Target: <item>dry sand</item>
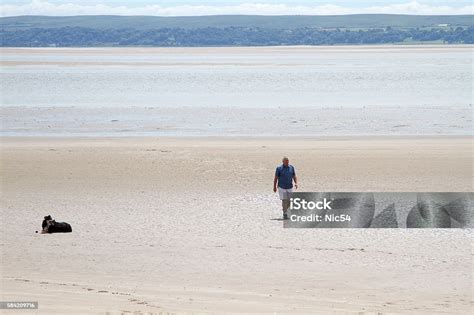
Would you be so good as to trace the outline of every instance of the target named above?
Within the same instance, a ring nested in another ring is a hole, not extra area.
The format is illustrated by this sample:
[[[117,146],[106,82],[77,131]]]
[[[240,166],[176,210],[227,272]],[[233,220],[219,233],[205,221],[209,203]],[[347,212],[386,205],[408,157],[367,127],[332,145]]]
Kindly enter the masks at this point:
[[[24,313],[50,314],[124,312],[256,312],[298,313],[359,312],[466,313],[472,310],[472,231],[467,229],[354,230],[283,229],[280,221],[279,200],[271,191],[274,168],[283,155],[288,155],[300,176],[301,191],[472,191],[472,138],[390,138],[312,139],[140,138],[2,138],[1,175],[2,180],[1,279],[1,301],[39,301],[39,310]],[[42,217],[47,214],[72,224],[73,233],[61,235],[42,235],[33,233],[40,228]],[[4,313],[20,314],[19,310]]]

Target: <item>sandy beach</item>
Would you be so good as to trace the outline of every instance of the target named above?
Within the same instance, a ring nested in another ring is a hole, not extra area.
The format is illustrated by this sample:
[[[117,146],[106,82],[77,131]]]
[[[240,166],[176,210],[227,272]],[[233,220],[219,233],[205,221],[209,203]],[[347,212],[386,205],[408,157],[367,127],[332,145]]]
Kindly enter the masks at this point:
[[[472,191],[472,137],[451,137],[251,138],[182,138],[162,137],[119,138],[3,137],[1,145],[2,210],[3,222],[1,233],[1,300],[39,301],[39,310],[23,312],[28,314],[105,313],[121,314],[206,312],[311,313],[447,313],[465,314],[472,310],[472,229],[355,229],[351,230],[283,229],[279,200],[271,190],[274,170],[283,155],[288,155],[298,173],[302,191]],[[47,213],[72,225],[73,233],[61,235],[35,235]],[[19,310],[4,313],[21,314]]]

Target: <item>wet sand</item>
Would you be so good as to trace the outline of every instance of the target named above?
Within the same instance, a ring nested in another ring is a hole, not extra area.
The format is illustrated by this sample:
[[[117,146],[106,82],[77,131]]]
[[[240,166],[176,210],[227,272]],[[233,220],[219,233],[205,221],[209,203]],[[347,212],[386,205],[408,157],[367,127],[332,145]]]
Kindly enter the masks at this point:
[[[2,249],[1,300],[39,301],[38,314],[149,312],[259,312],[298,313],[357,312],[468,313],[472,306],[472,231],[467,229],[353,230],[282,229],[278,197],[271,192],[274,169],[282,155],[288,155],[300,176],[300,191],[472,191],[472,137],[291,138],[81,138],[3,137],[1,146],[2,212],[4,218],[0,236]],[[74,233],[61,235],[35,235],[47,213],[72,225]]]
[[[242,136],[263,137],[277,136],[306,137],[322,136],[326,137],[371,136],[470,136],[472,132],[472,106],[430,107],[385,107],[381,106],[344,108],[316,107],[245,108],[231,107],[169,107],[151,106],[147,107],[7,107],[1,108],[2,122],[2,134],[10,136],[80,136],[97,137],[110,136],[114,137],[133,136],[225,136],[238,137]]]
[[[62,66],[66,67],[89,66],[162,66],[166,67],[175,66],[220,66],[224,65],[233,66],[273,66],[277,65],[308,66],[308,57],[314,57],[314,54],[345,54],[349,52],[353,54],[382,53],[413,53],[417,52],[428,53],[467,52],[472,51],[474,45],[371,45],[349,46],[281,46],[255,47],[129,47],[67,48],[63,47],[45,48],[0,48],[1,59],[0,64],[3,67],[30,66]],[[144,56],[149,58],[128,62],[120,59],[112,61],[100,58],[109,56],[119,57]],[[291,55],[299,56],[295,60],[288,64],[283,61],[266,60],[270,57]],[[201,56],[208,57],[195,62],[191,59],[185,59],[178,62],[169,62],[177,56]],[[248,56],[244,61],[238,62],[227,58],[236,56]],[[151,61],[149,56],[162,56],[159,60]],[[24,57],[30,57],[37,56],[38,60],[25,60]],[[256,54],[264,58],[254,59]],[[208,58],[217,55],[222,58]]]

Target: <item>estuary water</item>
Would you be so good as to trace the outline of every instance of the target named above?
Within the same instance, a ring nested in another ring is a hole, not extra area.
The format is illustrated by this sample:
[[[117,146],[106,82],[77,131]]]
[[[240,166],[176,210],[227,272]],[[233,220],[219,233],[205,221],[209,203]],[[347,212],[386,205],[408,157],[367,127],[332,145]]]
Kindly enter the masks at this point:
[[[451,46],[259,47],[225,48],[73,48],[1,49],[1,81],[2,131],[3,135],[30,134],[69,134],[120,135],[124,134],[209,135],[297,135],[316,136],[320,135],[455,134],[472,134],[473,62],[473,45]]]

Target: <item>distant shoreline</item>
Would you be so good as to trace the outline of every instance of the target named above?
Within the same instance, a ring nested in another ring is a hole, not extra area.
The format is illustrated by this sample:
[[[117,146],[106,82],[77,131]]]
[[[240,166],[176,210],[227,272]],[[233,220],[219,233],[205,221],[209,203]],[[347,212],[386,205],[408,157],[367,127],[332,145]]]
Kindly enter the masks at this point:
[[[269,49],[310,48],[326,49],[341,48],[385,48],[389,47],[406,48],[437,48],[442,47],[453,48],[457,47],[464,48],[474,48],[474,44],[470,43],[452,43],[430,42],[415,42],[411,43],[401,42],[399,43],[385,43],[363,44],[346,44],[324,45],[267,45],[245,46],[222,45],[210,46],[141,46],[137,45],[123,46],[30,46],[0,46],[0,50],[8,49],[29,50],[58,50],[79,49],[83,50],[114,49],[151,49],[164,50],[168,49],[172,50],[177,49],[231,49],[263,49],[267,48]]]
[[[132,53],[135,55],[148,55],[153,51],[172,54],[207,53],[214,50],[220,54],[239,52],[252,54],[257,50],[261,53],[283,53],[287,51],[301,53],[317,51],[326,52],[345,52],[352,50],[354,52],[381,51],[381,50],[402,52],[406,51],[427,50],[431,52],[444,51],[447,49],[464,51],[468,49],[474,49],[474,44],[374,44],[370,45],[289,45],[267,46],[205,46],[193,47],[189,46],[183,47],[166,47],[144,46],[129,46],[65,47],[0,47],[0,53],[14,55],[26,53],[56,54],[54,53],[83,54],[86,52],[92,52],[95,54],[125,54]],[[1,58],[0,63],[3,66],[8,65],[8,60]],[[56,63],[61,61],[53,60],[52,63]],[[29,61],[22,61],[23,64]],[[46,61],[37,61],[43,63]],[[146,61],[145,64],[150,64]]]

